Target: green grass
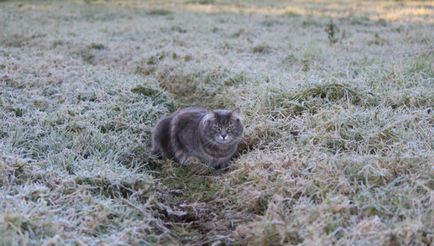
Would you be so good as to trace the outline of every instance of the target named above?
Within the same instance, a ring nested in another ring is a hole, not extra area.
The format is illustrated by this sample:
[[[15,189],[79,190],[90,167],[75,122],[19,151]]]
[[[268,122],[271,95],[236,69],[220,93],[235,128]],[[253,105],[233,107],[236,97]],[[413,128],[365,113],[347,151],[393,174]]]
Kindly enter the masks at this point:
[[[153,9],[147,12],[150,15],[160,16],[164,16],[171,15],[172,13],[172,11],[165,9]]]
[[[189,0],[191,1],[187,1],[187,3],[194,4],[201,4],[205,5],[210,4],[214,4],[215,2],[215,0]]]
[[[434,55],[433,51],[429,51],[428,53],[420,55],[420,56],[416,58],[413,65],[410,70],[410,72],[415,73],[422,73],[426,76],[431,78],[434,77],[434,65],[433,67],[434,61]]]
[[[103,44],[97,43],[91,43],[89,46],[90,50],[91,49],[101,50],[106,48]]]
[[[0,6],[0,167],[0,245],[90,244],[163,245],[215,244],[244,245],[316,245],[327,244],[350,245],[432,245],[434,240],[433,167],[433,130],[434,81],[432,44],[434,40],[433,25],[434,8],[432,2],[377,2],[373,4],[339,2],[245,2],[234,4],[227,1],[186,1],[173,2],[141,1],[97,1],[85,4],[74,1],[1,1]],[[154,159],[150,154],[152,128],[158,119],[182,107],[194,105],[215,108],[240,108],[246,128],[244,139],[229,169],[212,175],[200,175],[171,161]]]
[[[182,201],[208,202],[215,198],[217,192],[221,191],[221,185],[215,177],[211,176],[205,176],[197,175],[192,172],[187,168],[179,166],[174,166],[167,164],[153,170],[159,172],[158,180],[169,189],[178,190],[184,191],[179,196],[173,197],[175,198],[173,202],[178,203]]]

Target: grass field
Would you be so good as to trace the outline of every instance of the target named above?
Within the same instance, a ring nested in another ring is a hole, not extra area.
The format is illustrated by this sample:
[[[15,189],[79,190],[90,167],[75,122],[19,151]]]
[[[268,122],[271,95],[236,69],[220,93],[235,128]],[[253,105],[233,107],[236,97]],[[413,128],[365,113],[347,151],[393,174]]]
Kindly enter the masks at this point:
[[[239,1],[217,0],[159,1],[4,1],[0,2],[0,245],[174,245],[178,244],[211,245],[433,245],[434,236],[434,3],[430,1]],[[246,126],[245,139],[228,172],[200,177],[170,161],[156,161],[149,158],[150,130],[157,119],[181,107],[199,105],[214,108],[241,108]]]

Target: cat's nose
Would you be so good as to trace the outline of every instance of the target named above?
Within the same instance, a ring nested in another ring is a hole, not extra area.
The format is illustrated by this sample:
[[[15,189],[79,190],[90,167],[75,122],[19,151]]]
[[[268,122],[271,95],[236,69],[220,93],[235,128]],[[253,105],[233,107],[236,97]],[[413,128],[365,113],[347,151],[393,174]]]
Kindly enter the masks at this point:
[[[221,134],[221,136],[224,140],[225,138],[226,140],[227,134]]]

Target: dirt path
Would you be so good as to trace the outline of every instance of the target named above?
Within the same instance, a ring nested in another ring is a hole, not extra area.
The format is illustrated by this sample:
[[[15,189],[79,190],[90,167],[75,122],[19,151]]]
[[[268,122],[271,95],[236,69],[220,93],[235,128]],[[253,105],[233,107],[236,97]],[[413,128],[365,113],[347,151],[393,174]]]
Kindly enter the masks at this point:
[[[164,215],[162,219],[166,221],[166,225],[175,233],[173,236],[177,238],[182,244],[205,245],[220,242],[224,244],[232,244],[235,239],[233,233],[237,225],[253,220],[252,214],[241,211],[231,200],[231,196],[224,183],[224,174],[206,176],[202,176],[195,174],[188,169],[170,161],[166,161],[158,163],[159,167],[153,170],[157,172],[156,177],[161,185],[158,186],[156,197],[158,210]]]

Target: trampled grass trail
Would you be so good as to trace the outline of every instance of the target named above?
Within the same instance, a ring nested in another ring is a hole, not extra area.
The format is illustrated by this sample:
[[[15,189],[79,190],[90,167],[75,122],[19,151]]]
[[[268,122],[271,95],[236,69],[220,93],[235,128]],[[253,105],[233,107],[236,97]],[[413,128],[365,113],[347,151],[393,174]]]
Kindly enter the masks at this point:
[[[169,1],[30,1],[0,1],[0,245],[254,245],[432,245],[434,238],[434,117],[434,4],[428,1],[267,1],[185,0]],[[149,158],[150,130],[159,118],[179,108],[193,105],[215,108],[241,107],[246,127],[245,139],[229,169],[214,175],[200,176],[170,161]]]

